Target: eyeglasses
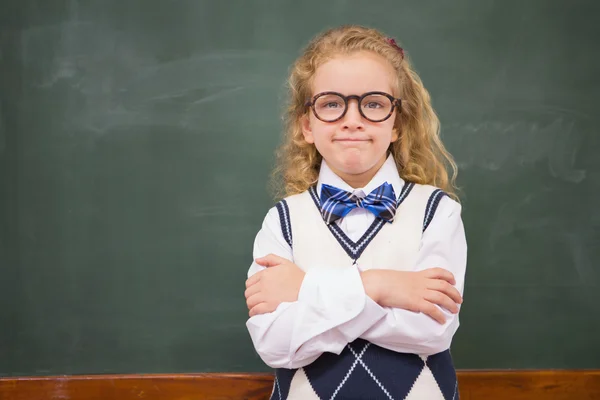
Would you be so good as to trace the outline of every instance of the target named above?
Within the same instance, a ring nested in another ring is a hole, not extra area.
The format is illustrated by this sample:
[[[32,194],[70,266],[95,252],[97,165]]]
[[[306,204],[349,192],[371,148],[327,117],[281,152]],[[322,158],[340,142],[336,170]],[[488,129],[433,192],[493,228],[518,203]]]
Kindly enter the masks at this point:
[[[316,95],[311,100],[307,101],[306,106],[312,108],[315,117],[324,122],[334,122],[339,120],[344,117],[348,109],[348,102],[352,99],[357,99],[360,114],[366,119],[372,122],[382,122],[388,119],[392,115],[396,106],[401,112],[401,98],[395,98],[391,95],[384,92],[379,92],[375,91],[366,93],[360,96],[356,95],[345,96],[336,92],[323,92]]]

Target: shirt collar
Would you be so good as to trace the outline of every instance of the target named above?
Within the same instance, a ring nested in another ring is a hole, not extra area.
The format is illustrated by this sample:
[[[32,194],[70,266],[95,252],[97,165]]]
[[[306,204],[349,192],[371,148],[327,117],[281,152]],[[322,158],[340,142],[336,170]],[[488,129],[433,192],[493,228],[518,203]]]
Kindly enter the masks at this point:
[[[391,153],[382,166],[371,180],[364,188],[353,188],[331,170],[323,158],[320,169],[319,178],[317,182],[317,191],[319,198],[321,193],[321,188],[323,184],[330,185],[349,192],[361,198],[367,195],[376,188],[386,182],[392,185],[397,198],[404,184],[404,180],[399,175],[395,161]]]

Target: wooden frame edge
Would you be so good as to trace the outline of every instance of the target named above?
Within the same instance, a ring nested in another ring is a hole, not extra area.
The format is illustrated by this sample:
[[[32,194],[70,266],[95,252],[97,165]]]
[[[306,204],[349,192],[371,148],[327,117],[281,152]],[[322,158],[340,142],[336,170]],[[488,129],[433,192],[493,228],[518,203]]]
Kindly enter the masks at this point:
[[[99,375],[38,376],[0,378],[0,400],[44,400],[48,399],[79,400],[102,400],[106,399],[125,400],[135,399],[154,400],[213,399],[218,400],[241,399],[256,400],[269,398],[273,382],[273,374],[263,373],[198,373],[194,374],[145,374]],[[460,395],[462,400],[496,399],[525,400],[575,400],[600,399],[600,370],[458,370]]]

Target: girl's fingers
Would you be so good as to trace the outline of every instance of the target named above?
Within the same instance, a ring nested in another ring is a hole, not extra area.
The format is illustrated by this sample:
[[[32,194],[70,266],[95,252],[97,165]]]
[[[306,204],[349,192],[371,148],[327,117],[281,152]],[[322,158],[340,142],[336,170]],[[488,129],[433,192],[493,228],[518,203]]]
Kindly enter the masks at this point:
[[[286,259],[281,257],[274,254],[269,254],[266,256],[255,259],[255,262],[260,265],[266,267],[271,267],[276,266],[288,261],[290,261]]]
[[[451,298],[456,304],[462,304],[463,300],[461,295],[459,291],[452,285],[445,280],[437,279],[432,279],[426,284],[427,288],[431,290],[435,290],[444,294]]]
[[[255,284],[250,286],[246,289],[244,294],[246,299],[247,299],[253,295],[260,292],[260,285]]]
[[[245,284],[246,286],[246,288],[248,288],[260,281],[262,274],[263,271],[259,271],[251,276],[251,277],[247,279]]]
[[[263,302],[256,305],[252,308],[251,308],[249,312],[249,316],[251,317],[262,314],[268,313],[274,311],[274,307],[273,309],[268,303]]]
[[[441,279],[446,281],[452,285],[455,285],[456,283],[454,276],[451,272],[442,268],[432,268],[424,271],[427,278],[434,279]]]
[[[262,302],[262,298],[260,294],[261,293],[257,293],[247,298],[247,307],[250,311],[251,310]]]
[[[451,312],[455,314],[459,311],[458,305],[448,296],[438,291],[428,290],[424,298],[429,302],[444,308]]]
[[[439,323],[444,324],[446,320],[446,319],[442,311],[436,306],[428,301],[424,300],[423,301],[420,307],[421,312],[429,316]]]

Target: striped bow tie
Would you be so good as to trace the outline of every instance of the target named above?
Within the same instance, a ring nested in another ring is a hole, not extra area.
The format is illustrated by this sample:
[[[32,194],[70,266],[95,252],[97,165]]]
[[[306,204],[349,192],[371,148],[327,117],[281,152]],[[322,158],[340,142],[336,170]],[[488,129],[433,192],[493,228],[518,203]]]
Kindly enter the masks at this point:
[[[320,199],[321,205],[321,211],[323,218],[327,224],[331,223],[346,216],[352,210],[356,208],[363,208],[372,212],[375,216],[388,222],[392,222],[397,209],[396,200],[396,196],[391,184],[386,182],[370,193],[364,198],[359,198],[351,193],[330,185],[322,184]]]

